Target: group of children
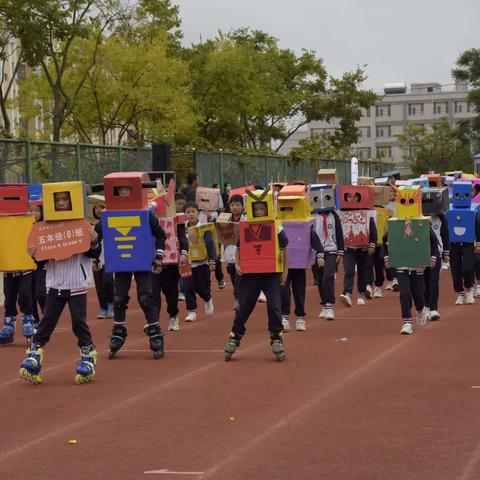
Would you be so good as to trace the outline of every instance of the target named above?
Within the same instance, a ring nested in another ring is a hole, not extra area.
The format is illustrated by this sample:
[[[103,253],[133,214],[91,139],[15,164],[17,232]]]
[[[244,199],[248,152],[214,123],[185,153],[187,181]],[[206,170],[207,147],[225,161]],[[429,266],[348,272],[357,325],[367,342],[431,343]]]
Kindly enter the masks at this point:
[[[30,213],[5,208],[0,215],[19,219],[35,216],[35,227],[23,241],[28,251],[17,265],[26,265],[35,260],[33,268],[25,269],[0,266],[4,271],[5,319],[0,335],[0,345],[14,342],[18,302],[22,317],[23,333],[29,344],[26,357],[21,364],[20,377],[40,384],[44,350],[67,303],[80,352],[75,379],[77,384],[89,382],[94,379],[97,354],[87,323],[87,289],[93,275],[100,308],[98,318],[112,318],[109,359],[115,357],[127,339],[126,321],[132,277],[136,280],[138,301],[146,320],[144,330],[155,359],[164,357],[164,335],[160,326],[161,292],[165,295],[168,315],[168,331],[179,331],[179,300],[186,299],[186,322],[197,321],[197,295],[203,300],[205,316],[214,314],[210,277],[214,272],[220,289],[224,287],[223,275],[218,281],[220,260],[225,263],[233,288],[234,321],[225,346],[225,359],[231,359],[246,331],[246,323],[260,297],[266,299],[269,339],[273,353],[280,362],[286,357],[282,333],[290,331],[291,299],[293,293],[296,331],[307,329],[305,306],[307,271],[311,268],[322,308],[319,317],[334,321],[335,286],[339,264],[343,258],[343,290],[338,299],[351,308],[355,275],[357,279],[357,306],[364,306],[368,298],[382,298],[382,288],[400,291],[402,334],[413,334],[411,308],[415,306],[418,324],[423,325],[428,320],[438,320],[439,278],[442,265],[449,263],[458,304],[474,304],[474,296],[480,296],[480,215],[471,207],[475,189],[470,181],[454,181],[449,190],[436,179],[426,177],[402,184],[345,186],[326,183],[308,186],[304,184],[273,184],[263,190],[249,186],[230,191],[223,206],[219,190],[195,187],[195,203],[180,193],[173,194],[173,186],[163,190],[143,173],[127,172],[107,175],[103,187],[105,196],[91,195],[89,220],[75,249],[66,253],[61,249],[72,243],[58,230],[70,222],[86,221],[85,186],[82,182],[44,184],[42,198],[30,201]],[[50,236],[64,242],[45,246],[50,237],[38,233],[55,227]],[[74,224],[75,232],[83,230]]]

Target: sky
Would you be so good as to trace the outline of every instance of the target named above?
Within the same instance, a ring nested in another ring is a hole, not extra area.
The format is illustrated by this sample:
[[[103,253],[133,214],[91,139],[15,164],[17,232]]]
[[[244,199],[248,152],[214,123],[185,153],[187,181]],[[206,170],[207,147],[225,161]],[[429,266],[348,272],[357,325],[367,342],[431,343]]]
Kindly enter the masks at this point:
[[[263,30],[277,38],[281,48],[288,48],[300,53],[302,49],[315,50],[323,60],[329,74],[335,76],[364,65],[368,78],[364,86],[382,94],[385,83],[404,82],[408,84],[436,81],[442,84],[452,84],[451,71],[460,53],[468,48],[480,48],[480,0],[404,0],[395,2],[390,0],[210,0],[171,0],[179,6],[185,45],[214,37],[219,30],[228,31],[233,28],[246,27]]]

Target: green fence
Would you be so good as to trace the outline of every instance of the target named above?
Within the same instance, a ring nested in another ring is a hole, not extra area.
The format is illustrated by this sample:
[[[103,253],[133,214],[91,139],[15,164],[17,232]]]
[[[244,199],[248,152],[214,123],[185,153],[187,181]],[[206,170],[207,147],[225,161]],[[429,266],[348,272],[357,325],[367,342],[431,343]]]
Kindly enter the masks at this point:
[[[106,174],[117,171],[150,171],[152,167],[151,149],[141,149],[118,146],[109,146],[85,144],[61,143],[21,140],[0,139],[0,183],[13,182],[41,183],[47,181],[60,181],[83,180],[89,183],[101,182]]]
[[[233,188],[249,184],[265,186],[272,181],[283,181],[304,180],[315,183],[318,170],[322,168],[333,168],[337,169],[340,184],[350,184],[351,160],[330,160],[322,159],[312,162],[293,163],[285,156],[249,156],[220,152],[210,152],[196,151],[195,156],[195,165],[196,171],[199,175],[200,185],[210,186],[216,183],[222,186],[226,182],[230,183]],[[381,177],[384,172],[392,169],[395,165],[388,163],[382,163],[370,161],[359,161],[359,176]]]

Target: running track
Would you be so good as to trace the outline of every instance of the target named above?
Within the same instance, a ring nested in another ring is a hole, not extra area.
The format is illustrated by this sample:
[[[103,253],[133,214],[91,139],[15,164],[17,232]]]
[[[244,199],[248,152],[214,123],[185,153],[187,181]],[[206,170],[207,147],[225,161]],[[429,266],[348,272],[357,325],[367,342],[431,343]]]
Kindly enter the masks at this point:
[[[366,307],[336,307],[337,319],[331,323],[318,318],[318,294],[310,282],[307,293],[308,331],[285,334],[287,362],[277,363],[270,351],[266,331],[266,307],[260,304],[248,324],[249,330],[234,360],[226,364],[222,351],[232,319],[231,286],[220,292],[213,286],[216,314],[209,319],[200,314],[197,323],[181,324],[182,331],[166,334],[166,358],[156,361],[152,360],[147,338],[142,334],[143,321],[135,302],[128,311],[129,337],[117,360],[106,360],[110,320],[92,320],[90,324],[100,356],[95,383],[79,386],[73,384],[77,348],[65,314],[46,350],[42,385],[36,387],[17,378],[18,366],[24,355],[23,338],[18,337],[14,345],[0,348],[0,479],[159,479],[358,480],[475,480],[480,478],[480,376],[479,360],[480,318],[477,306],[454,306],[449,272],[442,272],[441,299],[442,320],[428,325],[411,336],[401,336],[397,293],[386,292],[384,299],[369,301]],[[89,313],[93,319],[97,311],[94,290],[89,291]],[[162,327],[166,322],[166,312],[162,311]]]

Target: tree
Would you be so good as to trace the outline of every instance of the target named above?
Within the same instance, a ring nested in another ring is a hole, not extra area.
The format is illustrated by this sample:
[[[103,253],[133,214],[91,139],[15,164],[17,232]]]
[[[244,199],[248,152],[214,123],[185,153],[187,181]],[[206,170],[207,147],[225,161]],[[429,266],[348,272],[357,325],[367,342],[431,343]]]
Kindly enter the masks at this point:
[[[463,139],[459,137],[457,132],[449,125],[447,117],[442,117],[438,123],[432,125],[432,130],[430,133],[422,126],[411,123],[408,123],[404,133],[396,136],[401,141],[404,146],[409,148],[411,155],[408,157],[411,162],[411,167],[413,175],[417,176],[431,171],[442,172],[454,170],[460,170],[468,172],[472,170],[472,161],[469,144]]]
[[[186,52],[194,85],[194,97],[204,118],[201,129],[202,136],[214,147],[241,149],[270,150],[273,141],[277,152],[291,135],[304,125],[314,120],[327,120],[339,116],[341,135],[350,140],[356,138],[355,121],[361,117],[361,108],[368,108],[376,98],[372,91],[360,91],[359,86],[365,77],[361,69],[345,74],[342,79],[329,79],[322,61],[313,51],[304,51],[298,56],[291,50],[278,48],[276,39],[263,32],[241,29],[225,34],[220,32],[217,38],[193,46]]]
[[[290,158],[295,162],[308,162],[313,163],[320,159],[338,160],[336,159],[343,160],[351,158],[352,154],[351,149],[347,146],[340,145],[336,142],[333,134],[324,133],[315,135],[313,138],[307,138],[300,141],[298,147],[293,148],[290,152]]]
[[[51,105],[52,132],[54,141],[60,141],[62,126],[77,104],[79,94],[87,78],[88,72],[94,65],[97,50],[93,49],[93,55],[84,65],[73,65],[71,59],[73,47],[77,39],[95,39],[97,46],[107,28],[113,29],[114,21],[119,19],[125,13],[120,0],[0,0],[0,14],[4,17],[7,30],[21,42],[25,61],[32,69],[41,68],[50,88],[52,100]],[[82,69],[74,89],[69,91],[65,87],[65,77],[72,68]]]
[[[475,106],[477,116],[471,121],[463,121],[460,126],[463,135],[470,133],[471,140],[475,143],[475,148],[480,149],[480,49],[473,48],[463,52],[458,59],[456,63],[456,68],[452,69],[452,74],[457,82],[469,82],[471,89],[468,95],[468,101]]]

